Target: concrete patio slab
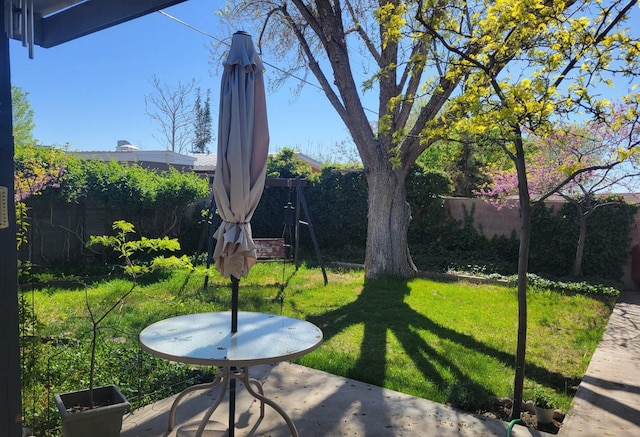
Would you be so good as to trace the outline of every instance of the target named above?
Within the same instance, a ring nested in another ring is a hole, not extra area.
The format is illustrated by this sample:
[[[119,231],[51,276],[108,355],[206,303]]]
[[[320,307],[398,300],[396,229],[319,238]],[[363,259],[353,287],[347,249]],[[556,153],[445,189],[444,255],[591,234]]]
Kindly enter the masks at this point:
[[[367,436],[371,437],[404,436],[453,436],[506,436],[508,424],[502,421],[475,416],[434,402],[289,363],[284,362],[273,366],[268,365],[252,367],[251,376],[261,381],[266,395],[286,410],[295,424],[301,437]],[[183,437],[195,435],[199,420],[216,395],[215,389],[188,395],[179,406],[176,415],[176,428],[171,432],[167,431],[168,415],[174,396],[135,411],[125,417],[121,437]],[[285,421],[269,406],[265,404],[265,417],[259,421],[259,402],[253,399],[239,383],[238,385],[235,435],[239,437],[250,436],[278,437],[291,435]],[[228,400],[225,399],[213,416],[204,436],[210,437],[226,435],[228,416]],[[516,425],[510,434],[515,437],[552,435]]]
[[[602,339],[592,358],[559,433],[560,437],[571,437],[640,436],[640,292],[626,291],[621,294],[613,311]]]

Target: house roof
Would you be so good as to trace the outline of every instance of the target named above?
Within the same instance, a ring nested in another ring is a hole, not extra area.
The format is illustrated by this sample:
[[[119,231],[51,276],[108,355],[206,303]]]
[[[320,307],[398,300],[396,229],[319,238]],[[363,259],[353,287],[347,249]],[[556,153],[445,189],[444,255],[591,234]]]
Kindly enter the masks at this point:
[[[189,153],[188,156],[195,158],[195,162],[193,166],[194,171],[199,172],[215,172],[217,161],[217,154],[199,153]],[[301,153],[298,153],[298,158],[307,163],[311,166],[313,172],[320,172],[322,165],[321,163]]]
[[[193,166],[194,171],[199,172],[214,172],[216,168],[217,162],[217,154],[199,153],[190,153],[187,155],[195,159]]]
[[[119,146],[115,151],[75,151],[76,156],[88,159],[99,159],[107,161],[113,159],[119,162],[134,162],[161,163],[171,165],[185,166],[192,167],[195,172],[211,173],[215,172],[217,161],[217,154],[195,153],[181,154],[165,150],[155,150],[149,151],[137,149],[135,146],[125,147]],[[305,162],[309,163],[314,172],[321,171],[321,164],[317,161],[299,152],[298,157]]]
[[[189,167],[195,167],[196,159],[192,156],[181,154],[166,150],[158,150],[150,151],[130,149],[131,150],[99,151],[78,151],[74,152],[75,155],[82,158],[108,161],[112,159],[119,162],[139,162],[164,164],[172,166]]]
[[[298,152],[297,157],[303,161],[308,163],[311,167],[313,172],[320,172],[322,169],[322,163],[302,153]]]

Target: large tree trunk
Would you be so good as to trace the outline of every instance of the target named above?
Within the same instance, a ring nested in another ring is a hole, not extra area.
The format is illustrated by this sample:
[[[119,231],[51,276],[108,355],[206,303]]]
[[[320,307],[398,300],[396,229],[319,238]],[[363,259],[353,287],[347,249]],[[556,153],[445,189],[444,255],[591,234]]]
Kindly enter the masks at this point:
[[[387,168],[381,168],[367,173],[369,207],[365,267],[365,279],[374,279],[387,276],[406,278],[414,277],[417,270],[412,260],[409,252],[407,235],[410,218],[410,206],[406,200],[405,177],[403,172],[391,170],[391,164],[387,162]]]

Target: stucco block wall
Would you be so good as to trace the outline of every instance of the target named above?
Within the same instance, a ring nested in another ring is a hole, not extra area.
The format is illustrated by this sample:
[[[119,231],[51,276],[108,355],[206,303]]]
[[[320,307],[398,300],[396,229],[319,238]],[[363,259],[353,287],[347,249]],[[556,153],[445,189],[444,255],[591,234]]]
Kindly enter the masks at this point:
[[[514,231],[518,239],[520,234],[519,211],[517,199],[510,200],[504,205],[499,207],[482,199],[453,197],[444,197],[444,206],[448,218],[458,221],[463,221],[466,215],[472,214],[474,226],[486,237],[490,239],[494,237],[503,235],[509,238]],[[548,208],[553,207],[556,212],[563,204],[563,200],[550,200],[544,203]]]
[[[490,239],[495,236],[506,235],[508,238],[514,230],[519,237],[519,212],[516,201],[499,209],[495,206],[481,199],[446,197],[444,204],[446,213],[448,218],[458,221],[463,222],[466,216],[472,216],[474,226],[486,237]]]

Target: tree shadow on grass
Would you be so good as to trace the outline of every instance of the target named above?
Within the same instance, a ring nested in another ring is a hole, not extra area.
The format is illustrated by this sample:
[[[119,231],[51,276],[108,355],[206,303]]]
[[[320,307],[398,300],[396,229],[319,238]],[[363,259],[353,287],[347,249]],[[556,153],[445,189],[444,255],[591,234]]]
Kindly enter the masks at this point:
[[[463,358],[459,360],[445,356],[420,336],[420,331],[427,331],[439,338],[456,344],[472,352],[485,355],[504,364],[508,368],[515,367],[515,353],[508,353],[486,344],[467,334],[459,332],[441,324],[417,312],[405,302],[405,297],[411,292],[407,282],[399,279],[387,279],[366,282],[359,297],[352,303],[320,315],[307,318],[323,330],[325,342],[351,326],[364,325],[364,333],[358,360],[348,372],[347,377],[380,386],[384,386],[387,376],[387,337],[390,331],[401,344],[404,350],[424,378],[440,390],[446,390],[451,381],[465,381],[476,384],[471,376],[466,373],[462,364]],[[527,377],[541,384],[559,389],[568,386],[576,388],[580,381],[578,378],[570,378],[531,363],[526,364]],[[514,327],[514,332],[496,333],[496,335],[516,335]],[[448,375],[443,374],[442,369],[446,369]]]

